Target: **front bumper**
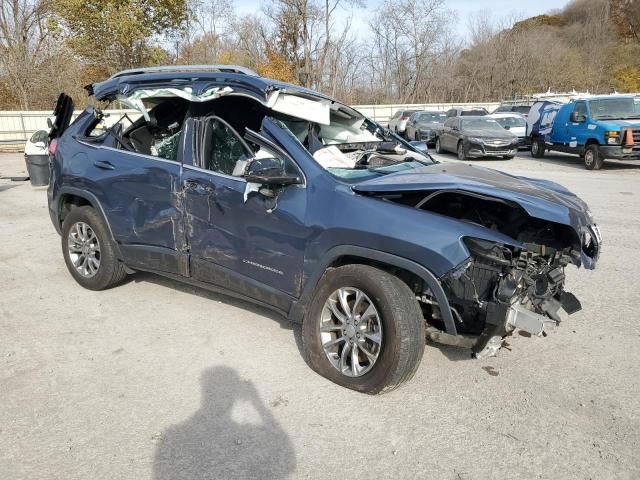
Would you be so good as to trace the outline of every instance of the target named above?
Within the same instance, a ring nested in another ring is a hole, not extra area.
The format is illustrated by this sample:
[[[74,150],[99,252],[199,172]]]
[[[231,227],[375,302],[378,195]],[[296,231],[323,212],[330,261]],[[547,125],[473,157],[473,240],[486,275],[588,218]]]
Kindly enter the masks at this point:
[[[420,140],[425,142],[428,143],[435,143],[436,139],[436,137],[435,132],[429,131],[418,131],[418,136]]]
[[[467,156],[471,158],[490,157],[511,156],[515,156],[518,150],[518,146],[512,143],[491,145],[484,143],[468,142],[467,147]]]
[[[518,141],[517,148],[520,149],[528,149],[530,146],[529,142],[527,137],[518,137]]]
[[[600,151],[605,159],[633,160],[640,160],[640,145],[632,148],[624,148],[620,146],[601,146]]]

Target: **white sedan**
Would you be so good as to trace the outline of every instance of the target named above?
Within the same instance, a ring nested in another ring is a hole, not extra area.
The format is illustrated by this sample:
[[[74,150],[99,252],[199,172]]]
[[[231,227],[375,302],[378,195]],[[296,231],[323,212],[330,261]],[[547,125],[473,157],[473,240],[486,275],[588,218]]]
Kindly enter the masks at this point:
[[[504,128],[508,130],[518,137],[518,149],[524,149],[528,148],[526,137],[526,120],[523,115],[512,113],[494,113],[487,116],[494,119]]]

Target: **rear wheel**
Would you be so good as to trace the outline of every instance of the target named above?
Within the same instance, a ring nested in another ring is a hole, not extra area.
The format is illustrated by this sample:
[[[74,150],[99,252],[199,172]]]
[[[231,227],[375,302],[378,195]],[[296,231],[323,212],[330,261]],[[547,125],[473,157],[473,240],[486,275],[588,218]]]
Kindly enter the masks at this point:
[[[586,169],[591,170],[598,170],[602,168],[604,161],[604,159],[597,144],[591,144],[586,147],[584,155],[584,162]]]
[[[84,287],[91,290],[103,290],[114,286],[122,282],[127,275],[124,266],[117,258],[113,242],[101,217],[91,206],[74,207],[65,217],[62,227],[62,251],[68,270],[77,282]]]
[[[305,351],[310,366],[319,373],[339,385],[369,394],[379,394],[395,389],[413,376],[421,361],[425,344],[425,322],[417,301],[411,289],[397,277],[377,268],[364,265],[348,265],[327,271],[319,284],[315,295],[304,321],[302,334]]]
[[[464,145],[462,141],[460,141],[459,143],[458,141],[457,152],[457,156],[459,160],[466,160],[467,158],[467,156],[465,150]]]
[[[531,149],[531,153],[532,157],[537,158],[541,158],[544,156],[545,150],[545,146],[544,141],[540,138],[534,138],[533,140],[532,138]]]

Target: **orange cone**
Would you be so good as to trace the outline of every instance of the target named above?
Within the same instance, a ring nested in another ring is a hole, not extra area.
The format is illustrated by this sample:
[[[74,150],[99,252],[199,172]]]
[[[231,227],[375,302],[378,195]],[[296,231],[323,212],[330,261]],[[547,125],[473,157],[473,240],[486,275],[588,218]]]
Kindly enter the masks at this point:
[[[625,146],[632,147],[634,146],[634,142],[633,133],[631,129],[627,129],[625,132],[625,143],[624,141]]]

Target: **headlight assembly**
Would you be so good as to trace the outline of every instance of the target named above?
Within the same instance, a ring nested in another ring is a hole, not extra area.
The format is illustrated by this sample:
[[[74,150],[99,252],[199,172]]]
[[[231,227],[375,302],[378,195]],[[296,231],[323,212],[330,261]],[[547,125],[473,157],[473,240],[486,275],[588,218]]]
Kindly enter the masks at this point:
[[[605,138],[606,144],[611,145],[616,145],[620,144],[621,137],[620,135],[620,131],[606,131],[605,134]]]

